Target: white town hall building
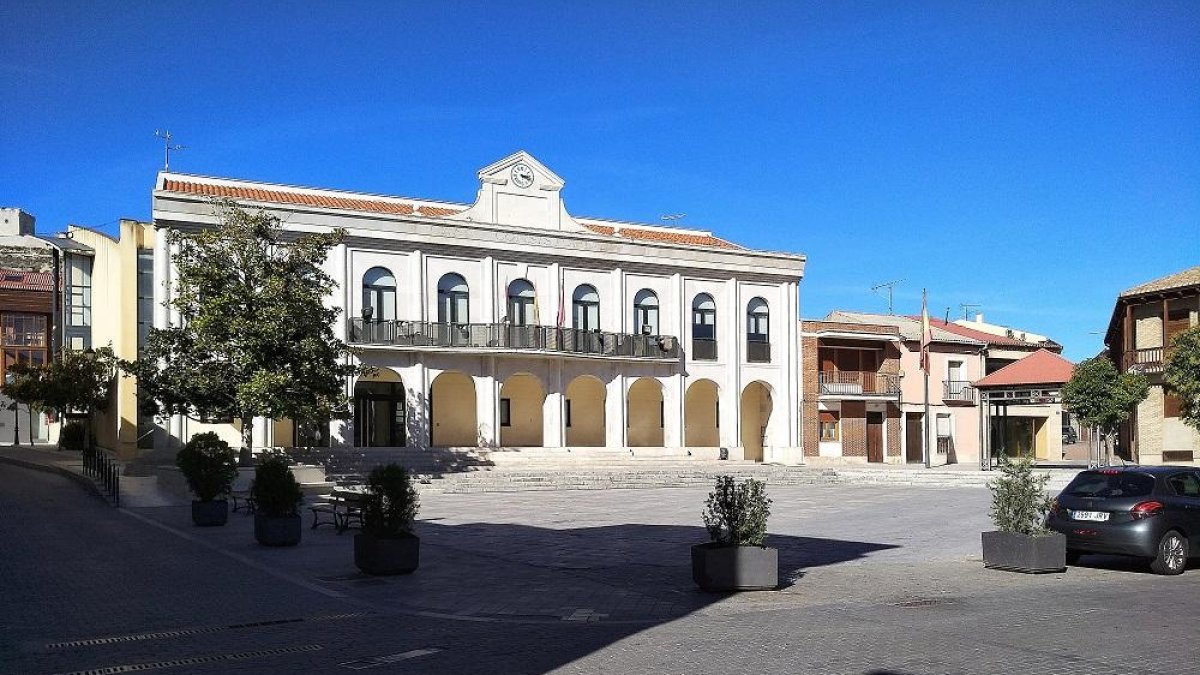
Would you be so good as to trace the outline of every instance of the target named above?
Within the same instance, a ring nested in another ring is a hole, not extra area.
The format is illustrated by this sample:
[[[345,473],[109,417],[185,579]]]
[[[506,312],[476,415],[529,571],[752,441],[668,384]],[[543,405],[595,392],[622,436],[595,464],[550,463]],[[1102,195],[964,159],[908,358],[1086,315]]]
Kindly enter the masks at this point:
[[[327,260],[327,270],[338,284],[329,301],[344,311],[336,331],[375,372],[346,385],[354,407],[352,418],[331,420],[328,430],[296,428],[287,420],[255,420],[255,445],[425,449],[582,448],[657,448],[662,453],[800,464],[799,284],[806,263],[803,255],[747,250],[703,231],[571,216],[562,199],[563,180],[527,153],[518,152],[479,171],[479,196],[471,205],[160,172],[152,197],[155,227],[193,230],[216,222],[213,199],[230,199],[246,208],[263,209],[280,217],[286,231],[320,231],[342,227],[348,234]],[[155,326],[166,326],[172,318],[162,303],[172,284],[167,238],[159,235],[154,252]],[[237,441],[233,429],[179,417],[167,421],[161,445],[173,446],[197,432],[214,428]]]

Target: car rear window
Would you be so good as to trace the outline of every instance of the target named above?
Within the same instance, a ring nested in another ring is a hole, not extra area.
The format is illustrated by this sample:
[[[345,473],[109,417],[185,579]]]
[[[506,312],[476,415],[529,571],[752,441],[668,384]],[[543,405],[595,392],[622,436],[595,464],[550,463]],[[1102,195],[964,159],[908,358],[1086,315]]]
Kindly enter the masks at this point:
[[[1067,487],[1064,492],[1070,496],[1087,497],[1137,497],[1150,495],[1153,490],[1155,482],[1154,478],[1146,474],[1122,471],[1109,473],[1098,471],[1086,471],[1079,474]]]

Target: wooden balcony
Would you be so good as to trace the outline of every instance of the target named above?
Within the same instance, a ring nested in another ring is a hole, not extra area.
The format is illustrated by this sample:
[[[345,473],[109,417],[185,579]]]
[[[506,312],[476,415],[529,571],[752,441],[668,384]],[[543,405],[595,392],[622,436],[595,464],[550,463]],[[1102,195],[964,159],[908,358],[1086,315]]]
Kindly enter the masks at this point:
[[[398,320],[365,322],[358,318],[349,320],[349,343],[356,345],[383,345],[408,348],[433,348],[493,351],[523,351],[603,357],[657,360],[678,360],[681,352],[677,339],[671,336],[613,333],[544,326],[521,326],[506,324],[451,324]]]
[[[900,393],[900,379],[898,375],[864,371],[824,371],[818,373],[818,391],[821,396],[893,396]]]
[[[948,380],[943,382],[943,402],[973,404],[977,401],[976,390],[969,381],[960,381]]]
[[[1163,369],[1164,351],[1162,347],[1131,350],[1124,352],[1122,366],[1122,370],[1127,372],[1135,370],[1139,372],[1158,372]]]

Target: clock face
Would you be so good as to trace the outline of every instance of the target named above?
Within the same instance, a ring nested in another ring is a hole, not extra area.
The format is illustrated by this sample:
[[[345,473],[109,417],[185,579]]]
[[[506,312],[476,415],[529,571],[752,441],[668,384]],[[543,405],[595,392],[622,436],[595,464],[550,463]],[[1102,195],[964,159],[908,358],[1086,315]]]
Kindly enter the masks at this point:
[[[527,165],[523,163],[519,163],[513,166],[511,173],[513,183],[520,188],[529,187],[534,182],[534,174],[531,168]]]

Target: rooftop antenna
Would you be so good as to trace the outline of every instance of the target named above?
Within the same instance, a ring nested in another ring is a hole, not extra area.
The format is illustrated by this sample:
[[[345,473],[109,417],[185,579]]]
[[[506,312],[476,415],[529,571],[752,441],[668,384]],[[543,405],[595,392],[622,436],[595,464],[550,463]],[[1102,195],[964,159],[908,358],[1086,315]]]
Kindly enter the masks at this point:
[[[171,143],[174,138],[169,130],[155,130],[155,136],[163,140],[164,148],[164,171],[169,170],[169,162],[170,152],[174,150],[185,150],[186,146]]]
[[[683,219],[688,214],[684,213],[676,213],[672,214],[666,214],[660,216],[660,220],[669,222]]]
[[[969,313],[974,310],[978,309],[983,305],[976,303],[960,303],[960,307],[963,313],[963,320],[969,320]]]
[[[894,287],[904,281],[904,278],[892,281],[880,283],[871,287],[872,292],[882,297],[881,289],[886,288],[887,292],[888,306],[888,314],[894,314],[893,307],[893,295]]]

